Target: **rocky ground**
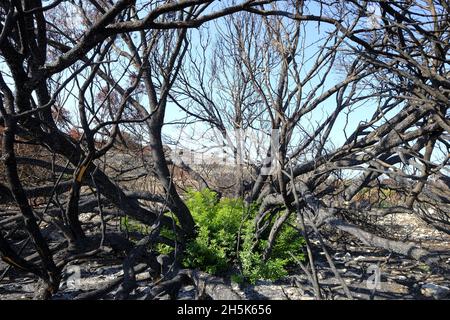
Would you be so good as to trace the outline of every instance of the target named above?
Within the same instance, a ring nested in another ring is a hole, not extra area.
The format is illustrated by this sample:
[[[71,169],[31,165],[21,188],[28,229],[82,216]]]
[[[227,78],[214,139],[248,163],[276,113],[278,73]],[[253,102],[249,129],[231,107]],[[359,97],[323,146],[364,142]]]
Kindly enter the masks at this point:
[[[450,299],[450,274],[437,275],[432,273],[428,266],[408,258],[377,249],[353,244],[341,248],[331,253],[337,268],[355,299]],[[53,299],[76,299],[80,294],[99,289],[122,275],[122,268],[120,262],[100,257],[88,262],[79,261],[66,267],[65,277],[62,282],[59,293]],[[220,285],[230,291],[233,298],[250,299],[314,300],[313,290],[305,275],[299,272],[277,282],[260,281],[254,285],[239,285],[225,279],[218,280],[217,292],[222,291]],[[381,223],[388,232],[395,233],[398,237],[421,243],[423,247],[439,252],[446,263],[450,265],[450,236],[431,229],[418,219],[409,215],[398,215],[394,218],[387,218]],[[31,299],[35,289],[35,280],[9,271],[0,283],[0,299]],[[324,297],[328,299],[346,299],[341,285],[334,275],[322,254],[316,256],[319,279]],[[139,286],[133,293],[138,300],[148,298],[152,287],[149,273],[139,273],[137,277]],[[196,288],[192,285],[187,285],[181,289],[177,298],[187,300],[196,299]],[[114,299],[116,290],[112,290],[104,299]],[[0,278],[5,269],[5,265],[0,263]],[[162,300],[169,297],[162,295]]]

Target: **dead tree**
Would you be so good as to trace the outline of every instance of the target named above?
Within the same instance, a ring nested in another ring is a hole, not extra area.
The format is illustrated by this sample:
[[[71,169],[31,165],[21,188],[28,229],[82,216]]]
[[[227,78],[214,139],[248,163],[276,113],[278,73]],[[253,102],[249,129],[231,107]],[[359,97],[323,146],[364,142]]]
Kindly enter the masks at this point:
[[[209,21],[268,2],[248,1],[210,9],[210,1],[169,2],[161,4],[150,3],[137,6],[136,1],[122,0],[113,3],[90,1],[77,4],[58,1],[46,6],[38,0],[26,2],[6,1],[1,3],[0,47],[2,62],[2,75],[0,83],[2,98],[0,123],[3,128],[2,152],[10,191],[22,214],[25,228],[42,261],[40,266],[27,263],[10,246],[8,240],[1,237],[1,256],[7,263],[38,276],[46,283],[44,298],[57,290],[61,270],[56,268],[53,256],[39,227],[38,214],[29,204],[27,195],[17,173],[18,167],[15,152],[16,137],[32,142],[67,160],[67,166],[73,173],[70,190],[66,203],[59,205],[60,214],[51,217],[50,222],[58,226],[73,248],[81,248],[85,237],[82,223],[79,219],[83,185],[89,184],[89,175],[95,180],[96,191],[121,212],[149,225],[154,224],[157,213],[139,203],[136,198],[131,197],[100,168],[98,158],[105,155],[115,142],[122,122],[146,122],[157,174],[168,196],[165,201],[177,217],[180,225],[177,229],[181,237],[192,236],[194,224],[190,214],[173,185],[162,153],[161,130],[164,120],[167,96],[186,48],[186,34],[188,28],[196,28]],[[141,65],[131,84],[123,88],[120,80],[115,79],[110,88],[122,94],[111,117],[100,119],[97,115],[104,103],[86,100],[92,93],[98,77],[106,81],[103,66],[112,67],[112,62],[107,59],[119,38],[123,36],[125,42],[133,32],[143,37],[141,45],[146,46],[135,59],[141,59]],[[59,112],[54,104],[63,92],[68,92],[70,96],[76,92],[81,136],[76,140],[60,128],[55,119],[55,112]],[[140,110],[132,94],[142,79],[146,86],[150,110]],[[153,65],[154,44],[162,51],[169,47],[161,47],[163,40],[173,39],[170,45],[172,53],[164,56],[158,65]],[[124,119],[123,115],[129,103],[141,112],[138,119]],[[102,128],[107,131],[107,142],[99,147],[96,140]],[[175,225],[169,216],[162,216],[161,224],[171,227]],[[72,14],[69,20],[60,15],[64,12]],[[50,198],[44,216],[55,199]],[[75,92],[70,89],[74,84],[79,87]],[[165,33],[165,39],[157,38]]]
[[[426,263],[440,271],[443,267],[439,258],[413,243],[407,243],[373,232],[366,217],[411,212],[437,229],[449,233],[449,179],[447,174],[449,156],[449,7],[446,1],[430,0],[425,8],[417,1],[351,1],[327,3],[315,0],[310,7],[303,1],[248,0],[219,4],[204,0],[155,2],[117,1],[56,1],[44,6],[40,0],[22,1],[9,0],[0,2],[0,107],[1,167],[0,202],[15,205],[0,216],[0,251],[2,259],[11,266],[41,279],[37,296],[47,299],[58,290],[63,267],[78,256],[90,257],[101,252],[106,243],[126,250],[125,278],[101,290],[100,295],[122,284],[120,297],[128,297],[142,259],[154,262],[146,250],[155,242],[167,243],[182,252],[187,240],[195,236],[195,223],[175,182],[172,161],[167,158],[162,134],[170,110],[180,110],[188,127],[190,118],[214,127],[225,137],[229,129],[253,129],[267,136],[268,147],[257,151],[263,153],[263,163],[247,161],[249,175],[245,175],[239,159],[254,150],[242,148],[240,138],[233,145],[232,156],[238,165],[237,194],[259,204],[259,213],[255,220],[255,242],[265,233],[269,242],[263,257],[268,258],[279,231],[292,214],[302,221],[298,226],[306,239],[311,235],[321,240],[319,249],[328,254],[323,241],[324,229],[331,227],[346,233],[368,245],[384,248]],[[110,237],[106,225],[108,221],[125,215],[155,230],[135,247],[126,239]],[[219,41],[213,59],[201,52],[212,49],[201,41],[214,37],[203,31],[200,41],[191,31],[223,16],[228,19],[215,27]],[[196,273],[187,271],[155,288],[157,295],[167,289],[174,298],[181,284],[189,277],[199,284]],[[125,183],[138,180],[142,176],[152,176],[161,188],[155,193],[129,189]],[[305,269],[315,286],[317,297],[322,297],[315,273],[312,244],[308,243],[310,266]],[[79,217],[83,213],[94,213],[100,222],[90,224]],[[174,229],[176,239],[163,238],[158,228]],[[205,187],[209,182],[202,174],[184,166]],[[28,167],[39,172],[39,177],[21,175]],[[198,61],[193,47],[199,42],[200,56]],[[123,155],[127,149],[129,160],[113,159]],[[18,248],[17,233],[24,243]],[[367,190],[376,197],[364,196]]]

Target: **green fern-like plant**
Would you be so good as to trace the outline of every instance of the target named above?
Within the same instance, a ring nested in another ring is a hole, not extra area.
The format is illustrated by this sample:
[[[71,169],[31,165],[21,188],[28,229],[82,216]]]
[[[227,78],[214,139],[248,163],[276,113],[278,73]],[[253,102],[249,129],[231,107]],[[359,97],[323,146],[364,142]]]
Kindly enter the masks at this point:
[[[240,199],[224,199],[218,200],[216,193],[208,189],[200,191],[188,191],[186,203],[192,214],[198,228],[198,233],[196,238],[188,243],[185,257],[183,263],[185,267],[198,268],[210,273],[215,274],[221,273],[227,271],[235,256],[237,237],[238,232],[244,210],[244,202]]]
[[[186,203],[196,223],[197,233],[196,237],[187,243],[182,263],[185,268],[196,268],[212,274],[223,274],[239,267],[241,272],[232,275],[232,279],[240,283],[246,281],[252,283],[260,279],[276,280],[287,275],[289,266],[296,264],[291,254],[300,260],[304,260],[303,249],[304,242],[298,231],[288,224],[284,225],[280,231],[272,250],[272,254],[267,261],[263,261],[262,254],[267,246],[267,241],[261,238],[255,246],[253,237],[254,233],[254,221],[257,211],[257,205],[247,206],[242,199],[223,198],[219,200],[216,193],[208,189],[200,191],[189,190],[186,195]],[[170,239],[173,234],[171,230],[162,230],[162,234]],[[161,252],[167,253],[168,247],[163,245],[155,249]],[[238,237],[241,232],[241,236],[238,249]]]
[[[276,280],[285,277],[288,273],[288,268],[295,265],[299,261],[304,261],[305,257],[303,249],[305,243],[298,231],[294,229],[291,225],[285,224],[280,231],[275,241],[270,257],[267,261],[263,261],[262,254],[267,247],[267,240],[259,240],[258,244],[255,248],[253,240],[254,230],[254,223],[247,223],[244,233],[242,250],[240,253],[240,257],[242,269],[242,274],[250,283],[254,283],[258,280],[262,279],[271,280]]]

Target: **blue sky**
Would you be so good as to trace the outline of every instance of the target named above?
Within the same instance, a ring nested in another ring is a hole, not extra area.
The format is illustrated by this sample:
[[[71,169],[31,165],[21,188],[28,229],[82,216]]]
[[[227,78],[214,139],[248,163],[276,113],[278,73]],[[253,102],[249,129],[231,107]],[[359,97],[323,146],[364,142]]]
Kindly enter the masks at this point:
[[[367,120],[367,117],[371,117],[373,111],[374,104],[362,107],[356,112],[350,112],[347,122],[344,112],[338,117],[329,140],[337,146],[345,142],[346,136],[345,131],[349,136],[360,122]],[[317,122],[322,122],[329,114],[335,110],[336,106],[335,96],[333,95],[318,107],[315,111],[308,114],[300,121],[301,125],[305,127],[311,131]],[[320,37],[324,37],[325,33],[331,28],[321,23],[320,30],[317,23],[307,23],[304,43],[306,48],[305,53],[306,56],[315,54],[322,42],[317,43]],[[326,79],[322,90],[317,93],[318,96],[324,91],[338,83],[346,76],[334,68]],[[185,115],[173,104],[168,106],[166,118],[167,122],[181,122]],[[211,34],[211,41],[209,50],[211,50],[217,41],[221,41],[216,28],[223,28],[223,23],[219,21],[218,22],[209,24],[208,29]],[[164,131],[165,134],[176,140],[179,135],[179,126],[166,125]],[[198,30],[192,30],[192,46],[197,49],[199,48],[198,43]],[[314,60],[305,62],[303,70],[309,71],[313,64]],[[313,87],[319,80],[317,76],[311,83]],[[203,132],[205,127],[199,126],[199,137]],[[207,53],[207,58],[210,58],[211,53]],[[197,141],[193,141],[193,148],[196,142]],[[307,87],[305,90],[308,93]]]

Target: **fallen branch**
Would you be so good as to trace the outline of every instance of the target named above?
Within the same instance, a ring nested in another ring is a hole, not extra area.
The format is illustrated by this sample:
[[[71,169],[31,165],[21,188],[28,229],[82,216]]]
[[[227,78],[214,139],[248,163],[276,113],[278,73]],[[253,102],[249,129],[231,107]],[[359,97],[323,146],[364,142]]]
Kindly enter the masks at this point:
[[[205,297],[206,296],[210,297],[214,300],[242,300],[242,297],[232,289],[230,285],[225,283],[225,281],[221,278],[209,275],[209,274],[196,270],[189,270],[185,272],[192,280],[197,289],[197,293],[199,298]]]

